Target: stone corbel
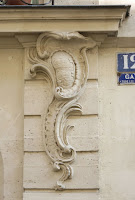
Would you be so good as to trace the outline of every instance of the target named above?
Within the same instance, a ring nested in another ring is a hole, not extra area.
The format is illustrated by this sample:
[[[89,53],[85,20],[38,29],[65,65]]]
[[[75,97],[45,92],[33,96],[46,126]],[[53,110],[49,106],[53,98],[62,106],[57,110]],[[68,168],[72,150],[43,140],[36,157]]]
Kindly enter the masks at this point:
[[[91,38],[87,38],[77,32],[47,32],[40,35],[37,40],[36,47],[30,48],[28,50],[28,58],[32,65],[30,73],[33,78],[36,77],[36,73],[41,73],[45,75],[52,82],[53,88],[53,99],[48,108],[47,114],[45,113],[43,121],[43,134],[44,138],[45,150],[47,154],[51,160],[55,171],[63,170],[62,177],[57,181],[55,189],[58,190],[63,190],[65,187],[63,182],[73,177],[73,170],[70,164],[74,161],[76,154],[75,150],[69,143],[67,137],[67,133],[70,127],[66,127],[66,120],[68,116],[72,113],[81,113],[81,105],[78,104],[77,101],[82,94],[84,90],[87,80],[89,66],[86,54],[87,49],[90,49],[96,46],[96,42]]]

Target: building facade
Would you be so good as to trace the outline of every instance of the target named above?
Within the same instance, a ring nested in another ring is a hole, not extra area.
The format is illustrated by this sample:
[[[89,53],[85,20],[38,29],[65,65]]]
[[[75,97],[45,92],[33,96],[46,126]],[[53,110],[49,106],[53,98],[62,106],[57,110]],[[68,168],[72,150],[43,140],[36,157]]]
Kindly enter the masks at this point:
[[[50,200],[54,199],[59,200],[99,200],[134,200],[135,196],[134,187],[135,183],[134,178],[135,171],[134,128],[134,96],[135,84],[119,84],[118,80],[119,76],[117,65],[118,60],[117,55],[122,54],[135,53],[135,30],[134,26],[135,16],[135,5],[134,0],[129,0],[127,5],[127,0],[98,0],[69,0],[67,4],[62,0],[56,0],[54,8],[50,6],[30,7],[16,7],[0,6],[0,89],[1,93],[0,104],[0,125],[1,129],[0,138],[0,200]],[[131,60],[134,65],[134,56]]]

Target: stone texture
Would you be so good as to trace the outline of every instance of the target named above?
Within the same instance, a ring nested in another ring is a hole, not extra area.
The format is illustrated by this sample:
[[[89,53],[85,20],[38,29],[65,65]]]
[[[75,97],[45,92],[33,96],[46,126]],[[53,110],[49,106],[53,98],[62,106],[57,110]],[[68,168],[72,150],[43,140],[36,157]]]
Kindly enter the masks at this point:
[[[70,0],[64,1],[66,0],[55,0],[55,5],[97,5],[99,2],[99,0]]]
[[[34,189],[53,189],[57,180],[61,173],[60,171],[58,172],[54,172],[50,160],[47,156],[45,152],[41,153],[40,152],[38,153],[25,153],[24,164],[24,188],[27,189],[33,188]],[[65,181],[64,184],[65,184],[67,189],[93,189],[98,188],[98,154],[96,153],[78,153],[75,162],[71,165],[74,169],[74,174],[73,179]]]
[[[73,126],[73,127],[68,133],[68,139],[70,144],[78,151],[97,151],[98,149],[98,117],[96,116],[70,116],[68,120],[67,125]],[[40,116],[25,116],[24,123],[24,150],[27,151],[45,151],[44,143],[43,142],[42,125],[42,121]]]
[[[135,97],[134,89],[135,91],[135,85],[126,85],[120,86],[117,84],[116,61],[116,54],[119,52],[135,52],[135,48],[107,48],[105,49],[100,49],[99,54],[99,90],[100,106],[99,113],[100,127],[99,131],[100,135],[100,192],[101,190],[100,197],[101,200],[112,200],[117,199],[121,200],[125,199],[129,199],[133,200],[135,197],[134,184],[135,186],[135,178],[134,180],[135,172],[134,170],[135,166],[135,150],[134,145],[135,137],[134,133],[135,125],[134,121],[135,105],[134,101]]]
[[[1,63],[0,72],[0,89],[1,93],[0,104],[0,125],[1,129],[0,134],[0,147],[3,160],[4,178],[4,200],[14,199],[17,200],[22,200],[23,186],[23,128],[23,59],[22,61],[23,54],[23,50],[17,49],[0,49],[0,59]]]
[[[121,38],[122,37],[131,38],[129,37],[134,38],[135,34],[134,24],[135,18],[135,1],[133,0],[116,0],[118,1],[114,0],[99,0],[99,4],[102,5],[131,5],[130,13],[130,17],[128,17],[126,21],[125,21],[121,27],[120,27],[118,36]]]
[[[4,192],[4,175],[3,162],[1,152],[0,153],[0,199],[3,200],[4,196],[3,198]]]
[[[81,151],[97,151],[98,149],[98,117],[93,115],[91,116],[73,116],[69,117],[67,124],[74,127],[69,131],[68,136],[69,134],[68,138],[69,142],[76,150]]]
[[[52,100],[53,92],[52,92],[50,84],[45,81],[37,80],[34,81],[27,81],[25,85],[24,102],[24,114],[27,115],[42,115],[47,109]],[[82,105],[82,110],[84,115],[96,114],[98,113],[98,86],[96,81],[89,81],[86,86],[84,93],[78,102]]]
[[[9,139],[7,140],[8,139],[3,139],[0,143],[2,154],[3,159],[6,164],[5,169],[6,167],[9,168],[9,166],[20,167],[22,164],[22,159],[21,155],[19,156],[18,157],[18,152],[22,152],[21,151],[23,147],[23,143],[22,140]],[[5,149],[6,147],[6,151]]]
[[[98,79],[98,47],[97,47],[93,48],[93,49],[88,51],[87,53],[89,65],[89,72],[88,79]]]
[[[98,82],[96,81],[88,81],[86,85],[85,91],[84,92],[80,99],[77,101],[81,104],[82,108],[82,111],[83,115],[99,114],[98,113]]]
[[[62,192],[64,193],[58,192],[33,192],[35,193],[30,192],[24,193],[24,198],[23,200],[50,200],[54,199],[59,200],[64,200],[62,199],[67,200],[83,200],[81,199],[88,200],[98,200],[98,194],[95,190],[95,192],[83,191],[79,191],[81,192]]]
[[[24,8],[16,10],[15,8],[10,9],[10,13],[8,10],[4,10],[4,12],[0,12],[1,24],[0,23],[1,29],[1,33],[14,33],[18,34],[19,32],[24,34],[39,33],[49,31],[62,31],[66,32],[73,31],[96,33],[107,33],[111,32],[111,36],[112,35],[116,36],[116,33],[118,33],[120,21],[123,22],[123,16],[127,13],[127,8],[119,9],[118,10],[116,6],[114,10],[110,7],[107,7],[107,9],[103,7],[98,8],[93,6],[85,7],[80,7],[76,8],[73,7],[71,8],[68,7],[60,8],[55,9],[55,13],[53,8],[44,7],[44,9],[40,9],[39,7],[34,7],[30,10]],[[18,19],[20,23],[15,23]],[[25,18],[25,24],[23,21]]]
[[[51,87],[50,83],[45,80],[37,81],[39,80],[34,80],[32,81],[27,81],[25,82],[24,99],[24,114],[27,115],[40,115],[44,114],[45,111],[47,111],[47,109],[52,100],[53,92],[51,88]]]

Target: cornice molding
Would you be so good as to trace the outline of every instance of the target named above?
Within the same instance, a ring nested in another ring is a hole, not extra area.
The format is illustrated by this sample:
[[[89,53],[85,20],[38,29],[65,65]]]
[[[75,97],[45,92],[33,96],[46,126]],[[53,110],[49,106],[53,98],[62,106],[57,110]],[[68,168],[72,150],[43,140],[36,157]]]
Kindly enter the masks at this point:
[[[52,31],[79,31],[100,32],[104,32],[106,33],[111,32],[115,34],[117,33],[122,21],[129,15],[129,10],[130,6],[67,6],[69,7],[63,6],[55,6],[41,7],[43,6],[37,7],[30,7],[26,6],[22,7],[6,6],[0,6],[0,32],[16,32],[14,33],[20,32],[24,33]]]

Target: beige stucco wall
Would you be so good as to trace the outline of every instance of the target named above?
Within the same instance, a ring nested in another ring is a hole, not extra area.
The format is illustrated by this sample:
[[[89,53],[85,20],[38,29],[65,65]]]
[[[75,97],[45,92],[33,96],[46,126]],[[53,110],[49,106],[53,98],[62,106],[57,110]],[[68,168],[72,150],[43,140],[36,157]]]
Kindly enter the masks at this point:
[[[120,28],[119,33],[119,37],[134,37],[135,35],[134,23],[135,19],[135,1],[133,0],[116,0],[118,1],[114,0],[99,0],[99,5],[131,5],[130,16],[130,17],[125,20],[122,27]]]
[[[0,88],[1,97],[0,100],[0,125],[1,129],[0,134],[0,147],[2,155],[3,160],[4,178],[4,200],[22,200],[22,194],[23,188],[22,184],[23,164],[23,64],[22,60],[23,56],[23,51],[18,49],[0,49]]]
[[[135,198],[134,187],[135,183],[134,179],[135,175],[135,164],[134,135],[134,131],[135,125],[133,120],[135,103],[134,102],[134,95],[135,87],[134,85],[122,86],[117,86],[116,59],[116,54],[119,52],[135,52],[134,48],[130,49],[118,48],[109,48],[105,49],[103,48],[99,50],[99,73],[100,107],[99,114],[101,123],[100,124],[100,189],[100,198],[103,200],[114,200],[118,199],[121,200],[125,200],[129,199],[132,200]],[[127,4],[131,5],[131,13],[130,17],[125,20],[120,28],[118,36],[120,38],[125,37],[125,43],[127,37],[132,37],[131,43],[135,36],[134,22],[135,20],[135,4],[134,0],[130,0],[128,1],[124,0],[118,1],[113,0],[109,1],[105,0],[100,0],[100,5],[107,4]]]
[[[134,122],[135,104],[134,100],[135,96],[135,86],[133,85],[117,86],[116,54],[119,52],[135,52],[135,49],[113,48],[103,48],[99,50],[99,102],[100,100],[99,109],[100,127],[99,131],[100,135],[100,199],[105,200],[115,200],[117,199],[122,200],[126,200],[128,199],[133,200],[135,197],[134,187],[135,183],[135,151],[134,144],[135,138],[134,134],[135,124]]]
[[[0,199],[3,200],[4,188],[4,175],[3,162],[1,152],[0,153]]]
[[[64,1],[66,0],[55,0],[55,5],[97,5],[99,2],[99,0],[70,0]]]

